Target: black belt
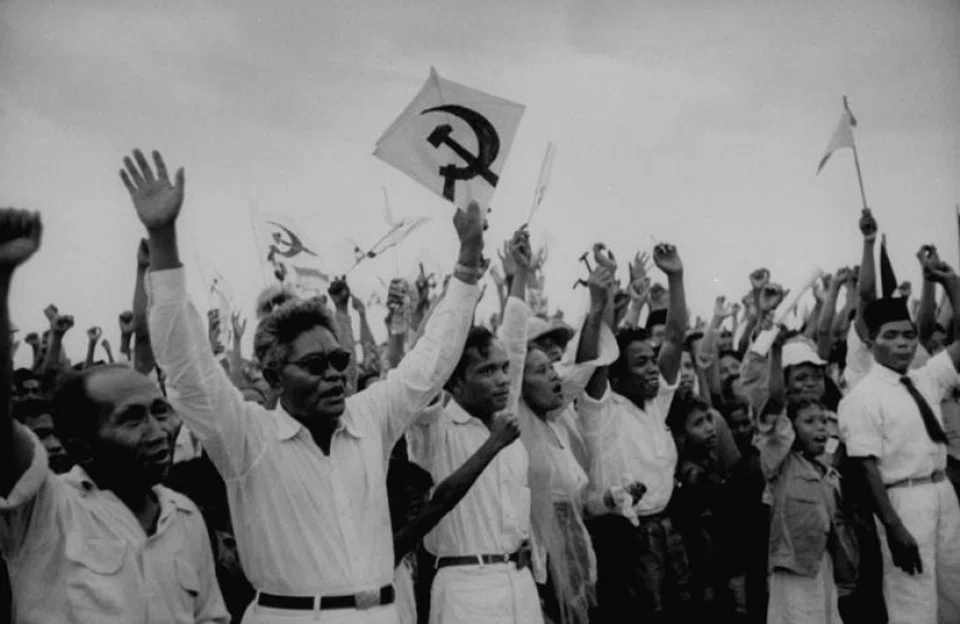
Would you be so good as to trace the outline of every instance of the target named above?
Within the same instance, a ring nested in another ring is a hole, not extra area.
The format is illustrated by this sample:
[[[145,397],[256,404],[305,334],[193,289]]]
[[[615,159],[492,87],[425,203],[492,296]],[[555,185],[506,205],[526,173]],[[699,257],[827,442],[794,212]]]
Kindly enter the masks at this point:
[[[351,595],[333,596],[321,596],[319,606],[320,610],[345,609],[367,609],[377,606],[393,604],[394,600],[394,589],[392,585],[386,585],[379,589]],[[315,596],[281,596],[260,592],[257,601],[258,605],[265,607],[294,610],[313,610],[315,606]]]
[[[436,562],[435,569],[453,566],[476,565],[489,565],[498,564],[515,563],[518,570],[531,566],[531,555],[529,547],[526,546],[513,553],[509,554],[489,554],[477,555],[440,557]]]

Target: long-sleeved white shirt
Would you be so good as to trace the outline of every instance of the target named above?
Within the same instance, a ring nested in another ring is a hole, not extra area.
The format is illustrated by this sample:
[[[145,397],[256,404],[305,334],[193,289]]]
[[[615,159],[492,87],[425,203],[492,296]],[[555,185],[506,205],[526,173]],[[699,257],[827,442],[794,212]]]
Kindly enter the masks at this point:
[[[149,273],[147,281],[150,333],[158,364],[166,373],[172,404],[200,441],[225,481],[232,519],[243,568],[256,590],[281,595],[343,595],[372,590],[393,582],[393,547],[385,481],[387,461],[392,447],[422,409],[438,393],[456,365],[472,321],[478,288],[454,279],[415,349],[382,381],[350,397],[331,442],[330,455],[324,455],[308,431],[279,406],[272,412],[244,400],[212,355],[201,316],[187,298],[183,269]]]
[[[501,451],[481,474],[462,500],[427,536],[424,543],[428,551],[437,557],[513,553],[530,537],[530,491],[528,485],[528,457],[522,442],[518,440]],[[409,433],[415,450],[410,457],[431,473],[435,483],[439,483],[466,462],[490,436],[490,432],[482,422],[468,413],[452,399],[444,409],[439,409],[421,418]],[[526,321],[529,309],[521,299],[510,297],[506,306],[500,336],[509,357],[510,392],[506,411],[516,413],[522,385],[523,368],[526,351]]]
[[[78,465],[65,475],[54,475],[48,468],[46,451],[33,433],[23,428],[33,443],[33,461],[6,498],[0,498],[0,550],[8,563],[15,608],[14,621],[26,624],[44,624],[67,621],[124,624],[184,624],[229,622],[229,616],[218,586],[211,547],[204,522],[196,506],[184,496],[162,486],[153,488],[161,507],[155,534],[148,536],[131,510],[110,491],[99,489]]]

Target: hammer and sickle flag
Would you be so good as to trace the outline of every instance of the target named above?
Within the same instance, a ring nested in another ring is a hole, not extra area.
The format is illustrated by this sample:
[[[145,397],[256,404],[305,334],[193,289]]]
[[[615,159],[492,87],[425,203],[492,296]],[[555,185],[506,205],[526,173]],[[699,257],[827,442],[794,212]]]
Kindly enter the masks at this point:
[[[303,229],[291,218],[285,215],[264,213],[252,208],[251,217],[256,237],[257,248],[260,262],[267,283],[276,280],[292,286],[299,292],[322,292],[325,288],[324,284],[329,282],[329,276],[320,269],[320,259],[314,249],[313,244],[306,241]]]
[[[488,206],[500,176],[525,106],[441,78],[432,67],[430,76],[413,101],[384,133],[376,144],[374,155],[463,209],[473,199],[483,206]]]

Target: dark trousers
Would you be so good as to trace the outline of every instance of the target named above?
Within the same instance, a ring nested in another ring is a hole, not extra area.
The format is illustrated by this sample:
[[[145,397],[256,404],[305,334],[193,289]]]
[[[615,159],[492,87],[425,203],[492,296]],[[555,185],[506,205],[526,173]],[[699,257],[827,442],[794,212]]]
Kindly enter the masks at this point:
[[[636,622],[649,623],[686,621],[691,602],[689,565],[681,536],[665,513],[640,519],[640,526],[635,527],[624,517],[617,515],[605,515],[585,520],[596,552],[598,571],[597,596],[599,605],[591,614],[591,622]]]

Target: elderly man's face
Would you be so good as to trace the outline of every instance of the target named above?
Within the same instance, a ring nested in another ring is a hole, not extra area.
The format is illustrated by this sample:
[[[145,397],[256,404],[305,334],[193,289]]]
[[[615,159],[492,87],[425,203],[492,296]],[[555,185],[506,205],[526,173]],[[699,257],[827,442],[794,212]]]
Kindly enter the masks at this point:
[[[292,342],[290,356],[279,372],[281,403],[290,415],[308,427],[319,420],[333,422],[339,419],[345,409],[346,387],[346,368],[350,357],[349,353],[343,350],[333,333],[328,328],[317,326],[302,333]]]

